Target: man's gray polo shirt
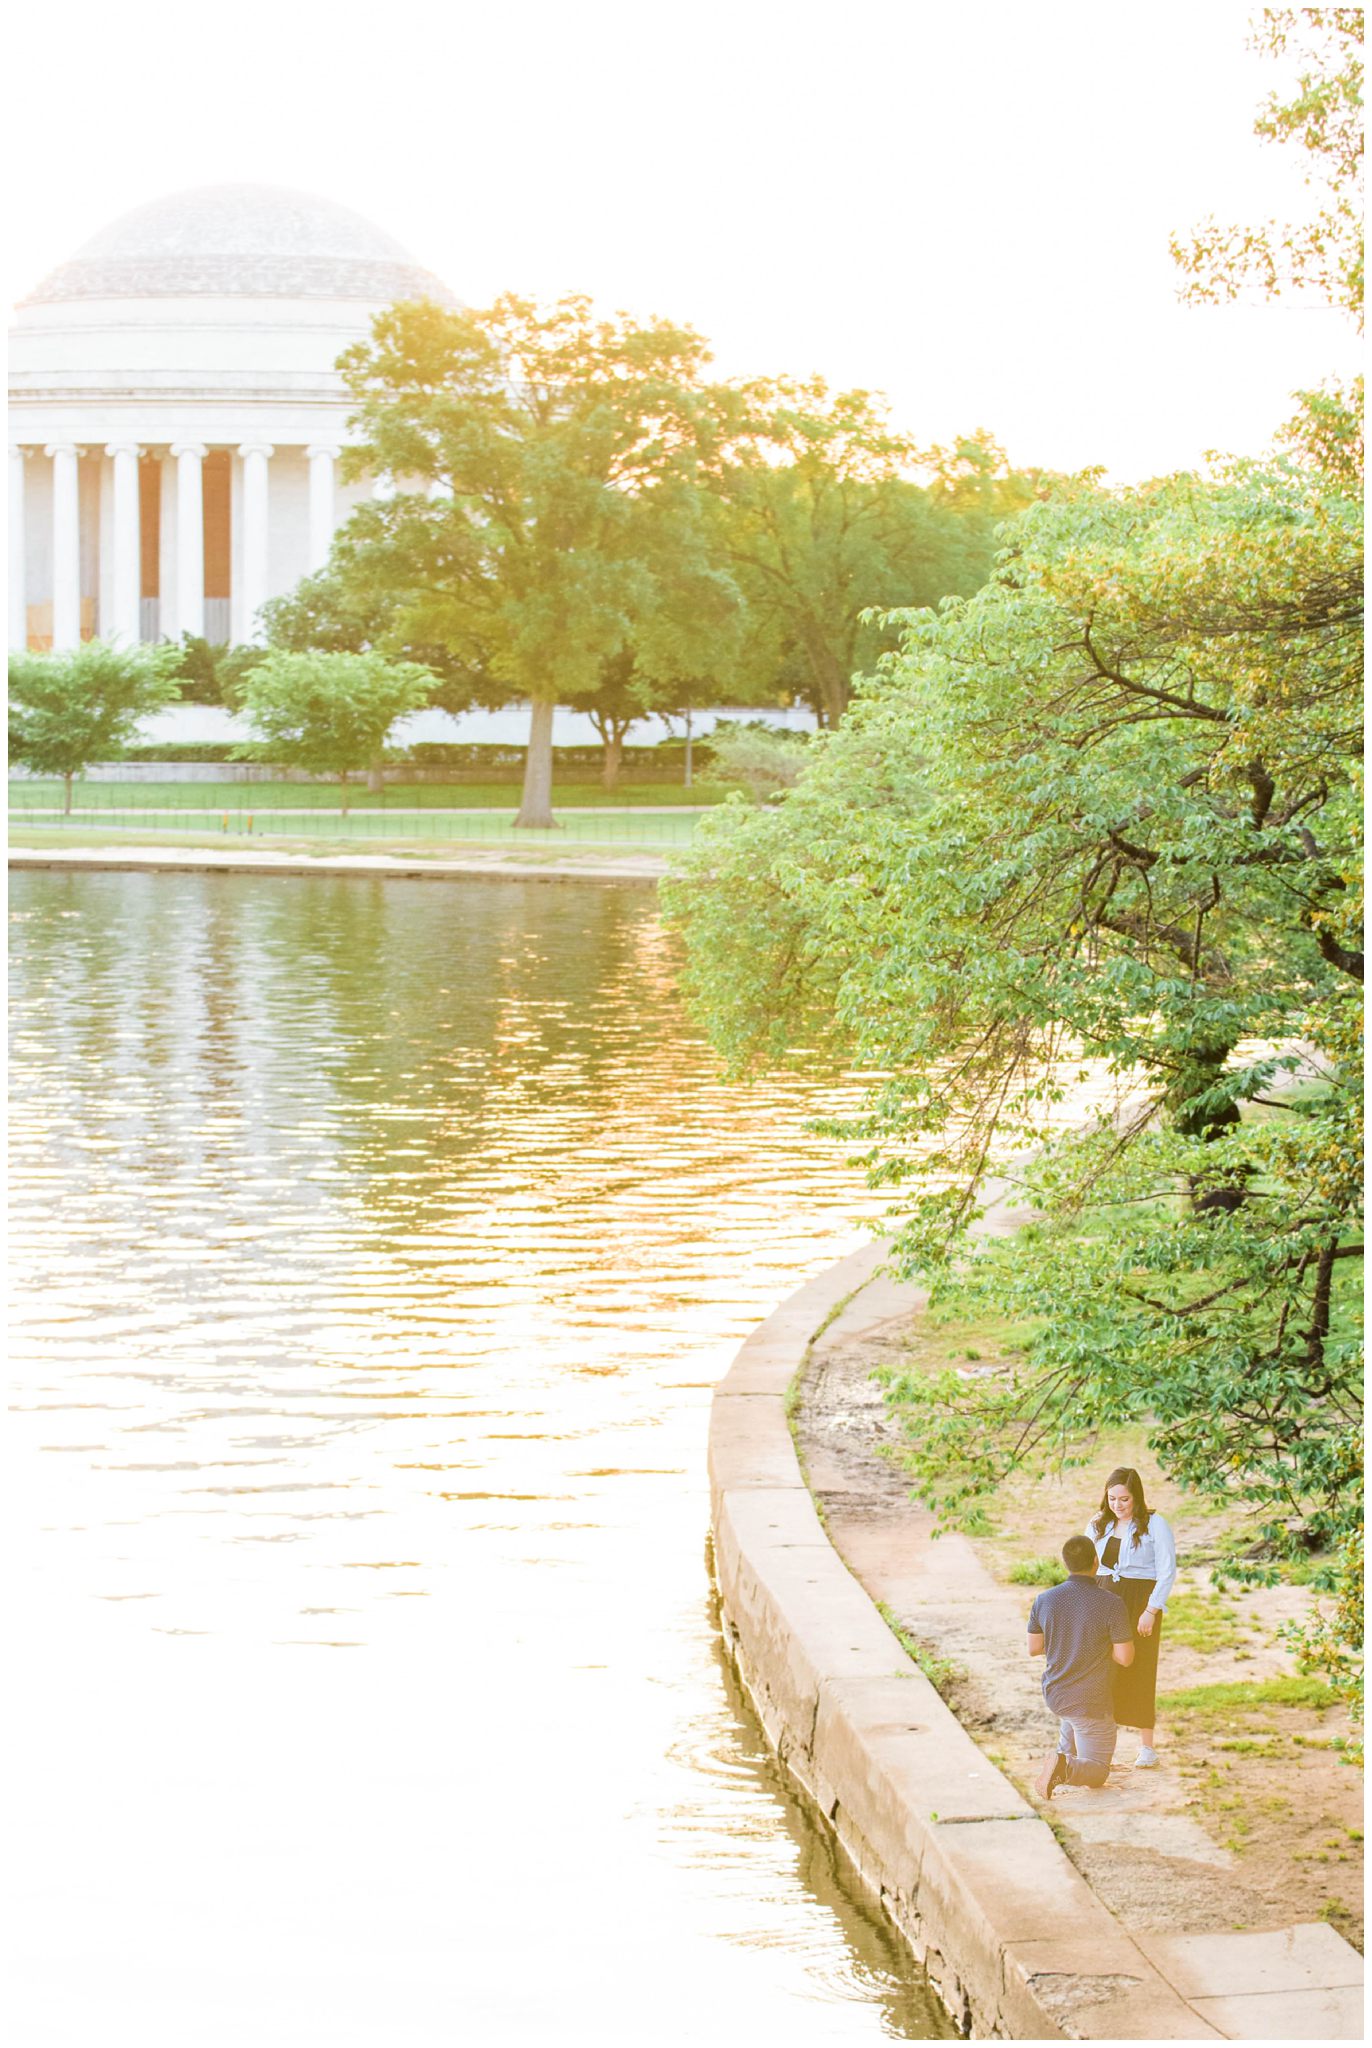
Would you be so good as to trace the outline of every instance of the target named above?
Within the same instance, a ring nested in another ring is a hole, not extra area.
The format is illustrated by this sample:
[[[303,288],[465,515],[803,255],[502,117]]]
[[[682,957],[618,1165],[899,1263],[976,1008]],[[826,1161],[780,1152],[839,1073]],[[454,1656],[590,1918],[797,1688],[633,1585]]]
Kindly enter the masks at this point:
[[[1090,1576],[1073,1575],[1057,1586],[1037,1594],[1028,1618],[1028,1632],[1045,1637],[1044,1699],[1052,1712],[1063,1718],[1113,1718],[1111,1663],[1112,1644],[1132,1642],[1134,1631],[1122,1598]]]

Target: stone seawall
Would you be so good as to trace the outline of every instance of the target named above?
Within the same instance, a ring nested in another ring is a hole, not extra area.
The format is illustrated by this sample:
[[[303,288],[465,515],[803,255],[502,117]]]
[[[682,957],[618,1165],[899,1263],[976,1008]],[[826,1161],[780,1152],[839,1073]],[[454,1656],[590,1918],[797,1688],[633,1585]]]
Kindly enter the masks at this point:
[[[876,1244],[848,1257],[788,1298],[746,1342],[713,1397],[709,1445],[715,1559],[728,1646],[777,1754],[830,1822],[862,1877],[908,1941],[960,2029],[977,2037],[1194,2040],[1262,2037],[1282,2007],[1280,2031],[1319,2036],[1348,2035],[1345,1992],[1330,2005],[1318,1995],[1331,1974],[1325,1948],[1343,1950],[1359,1974],[1361,1960],[1326,1927],[1151,1942],[1156,1962],[1105,1907],[1064,1852],[1048,1824],[966,1733],[829,1542],[797,1459],[788,1419],[789,1397],[812,1344],[879,1272],[884,1248]],[[1300,1985],[1300,2017],[1286,2000]]]
[[[657,884],[667,865],[660,855],[619,855],[609,852],[548,858],[496,848],[488,852],[473,850],[454,858],[374,853],[316,855],[252,849],[115,846],[96,847],[10,847],[8,857],[9,868],[78,871],[205,873],[289,876],[346,875],[430,881],[488,879],[547,882],[592,881]]]

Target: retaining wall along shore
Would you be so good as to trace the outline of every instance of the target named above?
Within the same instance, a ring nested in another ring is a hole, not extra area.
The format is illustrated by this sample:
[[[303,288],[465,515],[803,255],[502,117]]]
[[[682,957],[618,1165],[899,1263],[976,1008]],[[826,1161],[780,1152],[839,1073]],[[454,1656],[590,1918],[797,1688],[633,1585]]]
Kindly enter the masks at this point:
[[[745,1343],[713,1399],[708,1447],[715,1557],[728,1646],[777,1754],[830,1821],[857,1869],[909,1942],[959,2027],[975,2036],[1042,2039],[1356,2038],[1362,1960],[1330,1927],[1310,1926],[1265,1933],[1133,1938],[1093,1892],[1043,1819],[977,1746],[906,1652],[828,1540],[799,1465],[788,1422],[788,1396],[814,1342],[854,1294],[872,1285],[885,1253],[878,1243],[843,1260],[786,1300]]]
[[[7,865],[12,869],[136,872],[208,873],[288,876],[349,875],[431,881],[482,879],[533,881],[596,881],[658,884],[666,862],[652,853],[616,857],[612,850],[558,859],[555,851],[547,859],[499,847],[485,853],[475,849],[454,857],[371,853],[298,854],[258,849],[178,848],[106,846],[89,848],[9,848]]]

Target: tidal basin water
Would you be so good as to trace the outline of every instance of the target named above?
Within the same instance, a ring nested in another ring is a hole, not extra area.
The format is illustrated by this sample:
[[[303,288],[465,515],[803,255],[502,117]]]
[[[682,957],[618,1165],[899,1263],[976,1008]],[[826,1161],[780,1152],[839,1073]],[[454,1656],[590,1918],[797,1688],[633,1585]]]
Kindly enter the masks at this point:
[[[754,1088],[726,1086],[680,1010],[674,953],[649,890],[631,887],[23,872],[12,877],[12,1333],[10,1678],[16,2043],[345,2044],[879,2041],[949,2033],[917,1972],[779,1773],[720,1655],[706,1560],[705,1439],[710,1391],[745,1334],[785,1293],[858,1242],[875,1207],[859,1173],[805,1121],[836,1100],[799,1072]]]

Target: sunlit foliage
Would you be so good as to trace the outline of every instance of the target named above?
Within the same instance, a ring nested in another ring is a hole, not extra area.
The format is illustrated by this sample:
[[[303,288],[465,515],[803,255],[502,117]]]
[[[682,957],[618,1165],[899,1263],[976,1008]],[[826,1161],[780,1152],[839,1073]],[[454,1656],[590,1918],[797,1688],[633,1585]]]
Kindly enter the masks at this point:
[[[11,761],[41,775],[61,776],[64,784],[64,812],[71,810],[73,781],[90,763],[120,758],[136,737],[140,719],[177,700],[182,691],[175,675],[180,651],[172,646],[130,647],[96,639],[68,652],[11,652],[9,659],[9,745]]]
[[[868,1114],[854,1127],[895,1196],[898,1265],[1036,1329],[1022,1369],[903,1383],[909,1466],[921,1490],[949,1514],[966,1515],[1021,1462],[1070,1455],[1093,1431],[1143,1422],[1164,1468],[1189,1486],[1247,1506],[1257,1561],[1341,1542],[1359,1502],[1357,1348],[1348,1278],[1360,1263],[1360,505],[1316,462],[1291,457],[1112,493],[1086,480],[1025,514],[992,582],[977,595],[907,619],[904,646],[816,753],[798,788],[770,813],[728,806],[703,831],[670,903],[687,939],[694,1000],[735,1068],[802,1046],[874,1072]],[[1117,1116],[1049,1142],[1019,1175],[1044,1221],[1003,1250],[977,1248],[967,1235],[997,1168],[1043,1135],[1042,1111],[1088,1059],[1108,1065],[1128,1100]]]
[[[255,736],[235,749],[238,757],[262,759],[339,779],[341,811],[347,812],[348,774],[379,759],[394,722],[427,703],[433,681],[429,673],[417,664],[390,662],[378,653],[296,653],[274,650],[247,672],[238,687],[239,704]]]
[[[1313,217],[1298,223],[1273,221],[1228,226],[1209,221],[1191,237],[1175,237],[1172,252],[1188,280],[1184,295],[1197,303],[1235,300],[1246,287],[1255,287],[1266,297],[1292,290],[1310,290],[1354,315],[1362,326],[1364,290],[1362,203],[1362,50],[1364,11],[1361,7],[1261,9],[1251,43],[1273,58],[1296,57],[1301,66],[1292,96],[1270,95],[1254,127],[1259,136],[1306,152],[1306,181],[1318,197]]]
[[[345,353],[341,366],[357,408],[358,441],[347,458],[353,469],[391,477],[395,493],[357,510],[311,594],[323,625],[367,632],[391,651],[439,646],[454,673],[533,706],[521,824],[550,826],[552,707],[605,697],[626,654],[645,680],[728,673],[736,656],[741,607],[736,588],[708,550],[694,481],[712,417],[703,392],[704,341],[688,327],[598,314],[576,294],[545,307],[508,293],[487,309],[452,311],[424,303],[395,306],[377,318],[372,338]]]

